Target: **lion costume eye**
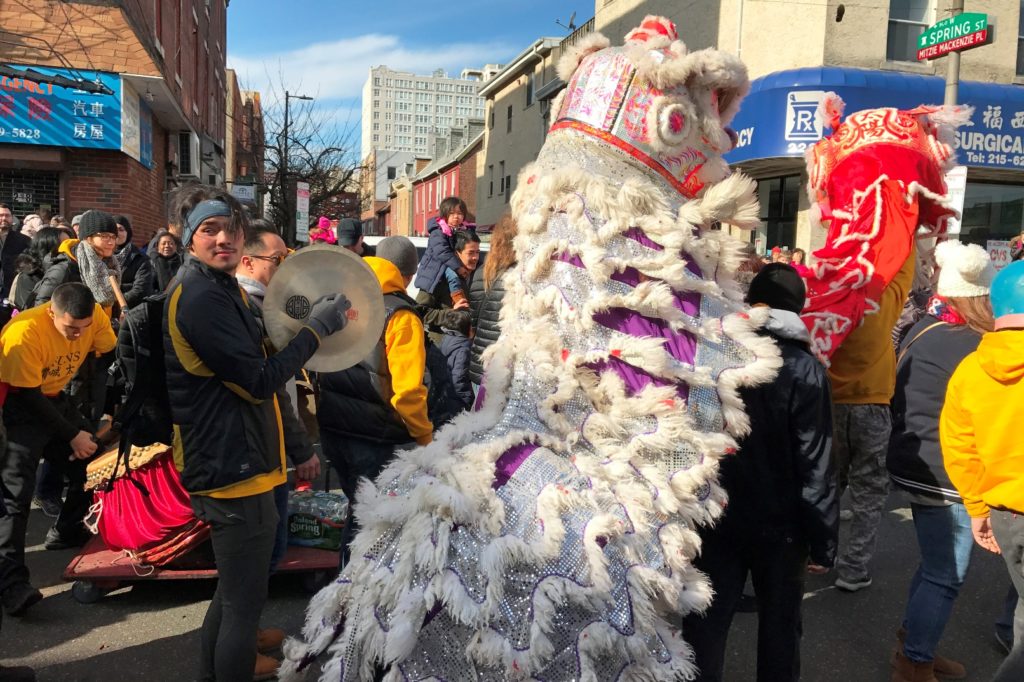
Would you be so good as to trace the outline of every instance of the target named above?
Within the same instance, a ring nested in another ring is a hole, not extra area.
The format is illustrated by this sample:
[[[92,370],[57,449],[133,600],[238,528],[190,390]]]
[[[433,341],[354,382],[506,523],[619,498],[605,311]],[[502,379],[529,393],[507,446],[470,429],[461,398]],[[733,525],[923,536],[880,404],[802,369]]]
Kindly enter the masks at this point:
[[[691,138],[696,126],[696,113],[691,101],[677,95],[668,96],[662,95],[654,99],[648,112],[647,126],[649,138],[648,143],[663,154],[681,151],[683,146],[688,142],[692,143]]]

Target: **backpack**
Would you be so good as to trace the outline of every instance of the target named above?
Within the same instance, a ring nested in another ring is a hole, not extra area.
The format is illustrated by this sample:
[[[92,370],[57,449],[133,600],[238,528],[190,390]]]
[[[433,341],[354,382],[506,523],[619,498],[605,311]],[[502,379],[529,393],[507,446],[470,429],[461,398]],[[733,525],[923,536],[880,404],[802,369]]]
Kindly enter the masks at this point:
[[[159,443],[171,444],[173,428],[167,385],[162,325],[167,294],[161,293],[146,298],[138,305],[126,311],[118,333],[116,360],[117,371],[124,383],[124,399],[114,419],[114,425],[121,433],[122,449]]]
[[[456,392],[448,366],[447,359],[438,346],[431,341],[428,334],[424,331],[425,354],[426,358],[423,383],[428,388],[427,401],[428,416],[435,430],[449,422],[464,409],[463,405]],[[396,292],[385,296],[392,296],[400,301],[394,310],[411,310],[419,316],[415,301],[403,292]]]

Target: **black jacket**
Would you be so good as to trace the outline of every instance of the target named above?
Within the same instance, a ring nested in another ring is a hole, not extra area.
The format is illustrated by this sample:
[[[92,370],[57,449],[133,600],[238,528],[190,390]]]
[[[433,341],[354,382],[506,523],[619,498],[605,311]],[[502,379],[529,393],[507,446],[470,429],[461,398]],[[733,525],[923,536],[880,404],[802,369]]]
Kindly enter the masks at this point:
[[[907,350],[898,363],[895,391],[892,401],[893,422],[886,464],[892,481],[909,492],[939,499],[962,501],[945,471],[939,436],[939,419],[944,403],[947,384],[955,369],[965,357],[976,350],[982,337],[965,325],[948,325],[929,315],[924,317],[906,334],[900,351]]]
[[[196,259],[188,259],[167,298],[163,323],[167,382],[175,433],[176,464],[182,471],[182,484],[191,493],[209,493],[282,468],[283,427],[275,394],[305,363],[320,345],[316,334],[306,326],[282,351],[268,357],[262,332],[234,277],[206,266]]]
[[[382,334],[382,338],[364,360],[347,370],[319,374],[320,399],[318,405],[317,418],[321,433],[330,433],[342,436],[353,436],[378,443],[403,444],[414,441],[400,415],[391,404],[391,376]],[[414,310],[414,302],[405,294],[388,293],[383,296],[386,314],[385,329],[392,316],[399,310]]]
[[[149,258],[153,267],[154,277],[154,287],[156,292],[160,293],[165,291],[183,264],[183,258],[181,254],[175,254],[169,257],[165,257],[161,256],[154,250],[149,253]]]
[[[129,308],[133,307],[139,303],[146,297],[156,292],[155,283],[155,275],[153,265],[149,258],[133,245],[129,245],[130,252],[121,270],[121,291]]]
[[[0,250],[0,299],[8,296],[14,278],[17,273],[16,258],[27,249],[31,241],[29,237],[16,231],[11,227],[8,231],[7,235]]]
[[[46,256],[42,263],[25,253],[23,264],[18,273],[8,297],[19,311],[26,310],[35,305],[35,288],[51,264],[52,256]]]
[[[723,519],[713,531],[753,541],[793,541],[806,543],[811,562],[830,567],[835,561],[838,527],[838,499],[831,459],[832,430],[830,388],[826,370],[811,353],[805,340],[807,332],[797,315],[773,309],[767,329],[776,341],[784,362],[773,382],[740,390],[750,419],[751,433],[741,441],[738,453],[722,458],[720,465],[720,481],[730,497]]]
[[[483,273],[478,273],[473,279],[469,288],[469,300],[472,319],[472,326],[475,331],[471,351],[469,372],[472,383],[479,385],[483,376],[482,353],[499,338],[500,330],[499,318],[505,292],[503,282],[504,272],[498,274],[490,289],[485,291]]]
[[[35,287],[35,297],[33,305],[40,305],[49,301],[57,287],[65,283],[82,281],[79,265],[75,259],[66,253],[62,252],[53,258],[41,279]]]

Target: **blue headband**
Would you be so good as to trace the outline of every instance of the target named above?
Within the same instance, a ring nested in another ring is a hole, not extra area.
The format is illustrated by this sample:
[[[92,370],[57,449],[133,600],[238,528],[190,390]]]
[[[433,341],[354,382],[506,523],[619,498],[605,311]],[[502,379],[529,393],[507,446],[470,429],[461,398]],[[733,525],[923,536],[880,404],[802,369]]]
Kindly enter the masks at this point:
[[[232,212],[227,203],[219,199],[203,200],[194,207],[188,215],[184,226],[183,235],[183,244],[188,247],[195,232],[202,223],[204,221],[212,217],[232,217]]]

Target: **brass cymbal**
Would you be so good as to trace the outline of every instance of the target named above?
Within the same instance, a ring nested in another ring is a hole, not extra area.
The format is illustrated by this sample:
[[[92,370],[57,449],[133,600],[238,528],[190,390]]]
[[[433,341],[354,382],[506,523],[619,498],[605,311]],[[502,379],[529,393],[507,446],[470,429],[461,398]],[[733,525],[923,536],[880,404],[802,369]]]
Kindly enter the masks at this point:
[[[277,348],[284,348],[307,322],[313,305],[321,296],[337,293],[343,294],[350,300],[349,320],[344,329],[324,339],[319,349],[305,365],[307,369],[320,372],[332,372],[349,368],[365,358],[381,338],[385,321],[385,312],[381,288],[374,272],[359,256],[339,246],[318,244],[301,249],[285,259],[271,281],[264,299],[263,312],[269,337]]]

